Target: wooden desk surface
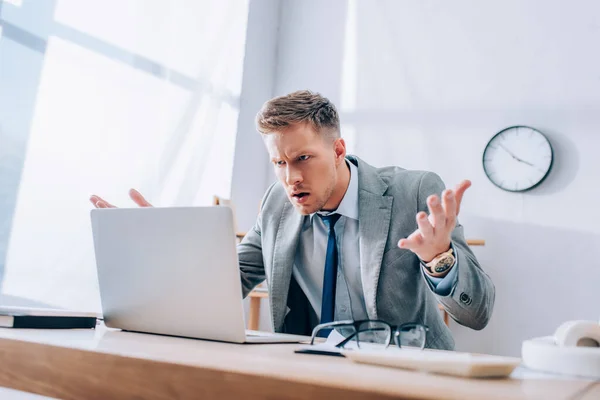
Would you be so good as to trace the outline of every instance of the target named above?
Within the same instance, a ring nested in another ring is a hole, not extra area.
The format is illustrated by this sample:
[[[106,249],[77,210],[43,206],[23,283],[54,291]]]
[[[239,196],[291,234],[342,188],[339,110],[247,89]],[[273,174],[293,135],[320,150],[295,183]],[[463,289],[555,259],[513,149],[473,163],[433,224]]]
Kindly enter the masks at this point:
[[[541,399],[568,398],[589,386],[589,381],[535,379],[473,380],[358,364],[342,358],[292,353],[297,345],[282,344],[242,345],[115,331],[101,327],[96,330],[30,330],[0,329],[0,386],[64,399],[173,398],[230,398],[327,399],[392,398],[415,399]]]

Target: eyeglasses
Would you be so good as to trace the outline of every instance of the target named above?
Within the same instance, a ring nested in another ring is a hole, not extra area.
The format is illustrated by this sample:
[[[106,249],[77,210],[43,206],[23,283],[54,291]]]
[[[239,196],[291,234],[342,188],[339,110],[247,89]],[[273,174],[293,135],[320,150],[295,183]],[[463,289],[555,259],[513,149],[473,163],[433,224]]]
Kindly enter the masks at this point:
[[[426,333],[430,330],[427,326],[416,323],[408,323],[397,326],[392,326],[385,321],[377,320],[361,320],[357,321],[349,320],[321,324],[316,326],[312,333],[311,346],[317,336],[327,336],[334,328],[344,339],[335,346],[342,349],[352,340],[356,340],[356,346],[361,349],[361,344],[366,347],[370,344],[375,344],[384,345],[386,349],[391,343],[393,339],[398,348],[407,347],[421,349],[425,348],[426,340]]]

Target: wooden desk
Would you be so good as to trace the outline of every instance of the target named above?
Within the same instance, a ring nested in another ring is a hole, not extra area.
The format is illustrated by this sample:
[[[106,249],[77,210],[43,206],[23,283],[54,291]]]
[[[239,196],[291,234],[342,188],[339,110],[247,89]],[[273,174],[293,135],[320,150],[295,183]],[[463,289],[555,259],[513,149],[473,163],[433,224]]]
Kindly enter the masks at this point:
[[[589,381],[508,379],[502,380],[470,380],[352,363],[349,359],[323,356],[293,354],[296,345],[240,345],[108,330],[101,327],[97,330],[47,331],[0,329],[0,386],[63,399],[110,399],[133,398],[155,399],[174,398],[313,399],[389,399],[393,398],[414,399],[534,399],[567,398],[589,386]]]

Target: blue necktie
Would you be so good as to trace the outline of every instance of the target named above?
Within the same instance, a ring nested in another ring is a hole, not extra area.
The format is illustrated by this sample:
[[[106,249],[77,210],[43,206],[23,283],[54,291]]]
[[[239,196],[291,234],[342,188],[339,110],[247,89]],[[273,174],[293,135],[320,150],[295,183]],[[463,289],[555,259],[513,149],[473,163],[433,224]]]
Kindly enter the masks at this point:
[[[334,226],[341,215],[339,214],[329,214],[331,215],[324,216],[320,215],[323,221],[329,230],[324,273],[322,299],[321,318],[319,323],[325,323],[334,321],[336,286],[338,263],[338,253],[335,234]]]

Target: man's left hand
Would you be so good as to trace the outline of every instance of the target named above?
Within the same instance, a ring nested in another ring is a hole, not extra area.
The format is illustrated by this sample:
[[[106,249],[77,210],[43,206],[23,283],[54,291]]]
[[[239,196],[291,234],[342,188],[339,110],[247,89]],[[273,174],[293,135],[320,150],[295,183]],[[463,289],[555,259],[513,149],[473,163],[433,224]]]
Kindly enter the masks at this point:
[[[446,189],[442,194],[442,200],[436,195],[432,195],[427,198],[427,203],[430,213],[419,212],[416,217],[418,229],[406,238],[399,241],[397,245],[401,248],[410,250],[418,256],[422,261],[426,263],[430,261],[438,255],[450,249],[452,231],[454,230],[462,199],[464,193],[471,185],[470,180],[464,180],[457,185],[454,190]]]

